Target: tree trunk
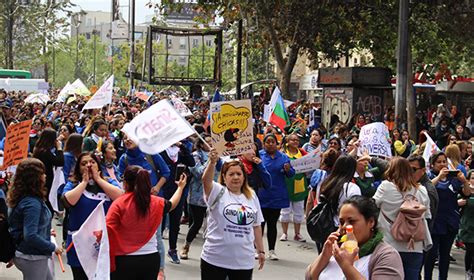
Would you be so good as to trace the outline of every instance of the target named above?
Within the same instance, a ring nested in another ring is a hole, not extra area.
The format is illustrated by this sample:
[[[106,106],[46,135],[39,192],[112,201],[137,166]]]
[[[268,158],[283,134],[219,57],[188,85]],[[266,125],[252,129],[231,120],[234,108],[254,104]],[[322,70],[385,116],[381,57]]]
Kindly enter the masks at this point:
[[[13,69],[13,34],[14,18],[13,14],[15,1],[11,0],[7,2],[7,10],[8,8],[7,17],[7,37],[6,39],[7,43],[6,68],[9,69]]]
[[[280,88],[282,95],[285,99],[290,99],[290,92],[291,76],[291,72],[289,72],[281,71],[280,76]]]
[[[413,83],[412,55],[411,48],[408,48],[407,74],[407,92],[406,90],[407,95],[406,99],[407,111],[407,116],[408,130],[412,140],[416,141],[418,136],[416,126],[416,97],[414,92]]]

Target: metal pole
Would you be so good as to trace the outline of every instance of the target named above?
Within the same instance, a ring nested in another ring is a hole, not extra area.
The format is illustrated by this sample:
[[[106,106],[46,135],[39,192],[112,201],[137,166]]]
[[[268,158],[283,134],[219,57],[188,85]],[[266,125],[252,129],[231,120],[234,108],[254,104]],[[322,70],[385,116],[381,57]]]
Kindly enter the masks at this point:
[[[243,23],[241,18],[238,22],[238,36],[237,55],[237,59],[236,80],[236,95],[238,101],[242,98],[241,88],[242,70],[242,42]]]
[[[396,122],[398,127],[405,119],[406,104],[407,78],[408,48],[408,24],[409,4],[409,0],[400,0],[399,3],[400,6],[399,11],[398,41],[397,58],[397,82],[396,86],[395,107]]]
[[[9,69],[13,69],[13,32],[14,20],[14,16],[13,14],[15,1],[11,0],[7,2],[8,15],[7,16],[7,39],[6,37],[7,43],[6,68]]]
[[[78,62],[78,57],[79,51],[78,53],[79,45],[79,32],[78,34],[79,29],[79,25],[77,23],[76,30],[76,51],[75,68],[75,78],[77,79],[79,75]]]
[[[131,32],[130,33],[130,61],[129,65],[130,83],[129,89],[131,94],[132,92],[134,80],[133,74],[135,71],[134,61],[135,43],[134,35],[135,31],[135,0],[129,0],[131,1],[130,12],[130,28]]]
[[[94,16],[94,24],[93,37],[94,35],[93,42],[93,77],[93,84],[96,85],[96,38],[97,40],[96,35],[97,32],[96,27],[96,19]]]

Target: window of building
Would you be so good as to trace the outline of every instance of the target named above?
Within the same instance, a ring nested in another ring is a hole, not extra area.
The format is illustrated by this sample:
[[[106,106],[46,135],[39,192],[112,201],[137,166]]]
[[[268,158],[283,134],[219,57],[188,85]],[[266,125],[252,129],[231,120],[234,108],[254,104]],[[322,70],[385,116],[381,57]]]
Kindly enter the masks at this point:
[[[172,48],[172,39],[168,39],[167,41],[169,42],[167,42],[168,48]]]
[[[192,46],[193,48],[198,47],[199,43],[199,40],[197,39],[193,39],[192,42]]]
[[[212,45],[212,40],[206,40],[206,46],[211,47]]]
[[[186,38],[181,38],[179,39],[180,49],[186,49]]]
[[[186,64],[186,57],[179,57],[179,64],[180,64],[183,65],[181,64]]]
[[[358,60],[359,59],[355,58],[354,58],[353,62],[354,60],[354,65],[357,65],[358,64]]]
[[[85,36],[87,40],[91,39],[91,33],[86,33]]]

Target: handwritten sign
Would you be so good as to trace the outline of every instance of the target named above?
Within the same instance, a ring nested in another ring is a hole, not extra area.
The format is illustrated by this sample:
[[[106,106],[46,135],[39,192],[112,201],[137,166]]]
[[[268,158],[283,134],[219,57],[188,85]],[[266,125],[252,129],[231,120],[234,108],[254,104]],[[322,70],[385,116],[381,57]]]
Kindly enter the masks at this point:
[[[253,138],[251,100],[238,100],[236,101],[213,102],[210,109],[211,115],[211,135],[213,147],[217,150],[220,155],[224,156],[239,155],[253,149]]]
[[[290,162],[291,166],[295,169],[295,173],[299,174],[300,173],[304,173],[318,169],[320,167],[321,159],[321,149],[319,146],[318,148],[314,150],[305,156],[295,160],[291,160]]]
[[[378,122],[377,122],[362,126],[359,136],[360,146],[358,150],[358,155],[361,155],[362,151],[367,151],[371,156],[375,156],[392,157],[392,155],[389,140],[389,132],[387,127],[384,123]]]
[[[18,165],[22,160],[27,158],[28,154],[29,133],[30,133],[32,123],[31,119],[22,122],[10,125],[7,129],[7,135],[5,140],[4,153],[4,159],[2,169],[3,170],[11,166]]]

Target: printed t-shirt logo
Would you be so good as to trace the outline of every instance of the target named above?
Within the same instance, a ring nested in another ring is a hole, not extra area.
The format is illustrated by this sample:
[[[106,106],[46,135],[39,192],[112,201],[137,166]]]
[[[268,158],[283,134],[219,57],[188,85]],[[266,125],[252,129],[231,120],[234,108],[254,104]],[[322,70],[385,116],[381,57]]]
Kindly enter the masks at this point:
[[[234,203],[227,205],[224,209],[223,213],[225,218],[230,222],[233,224],[240,225],[249,225],[254,223],[255,219],[255,211],[250,207],[235,203]]]

